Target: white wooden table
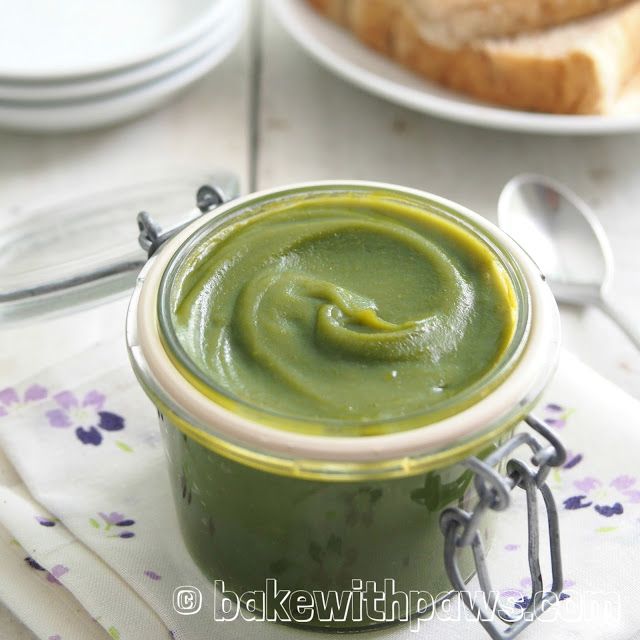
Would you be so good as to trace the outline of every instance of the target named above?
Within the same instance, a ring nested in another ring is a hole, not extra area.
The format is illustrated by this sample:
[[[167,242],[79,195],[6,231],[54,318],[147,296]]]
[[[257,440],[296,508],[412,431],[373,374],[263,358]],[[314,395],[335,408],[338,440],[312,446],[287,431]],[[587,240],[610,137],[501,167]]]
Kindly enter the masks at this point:
[[[513,174],[525,171],[544,173],[566,182],[594,206],[613,245],[617,271],[612,293],[634,321],[640,323],[640,135],[581,138],[549,137],[482,130],[437,120],[382,101],[341,81],[309,59],[285,34],[263,2],[258,21],[229,59],[191,90],[161,110],[130,123],[100,131],[75,135],[37,136],[0,133],[0,216],[19,215],[20,209],[115,183],[165,175],[173,170],[226,168],[237,173],[245,191],[304,180],[336,178],[355,178],[385,181],[426,189],[458,201],[494,220],[499,190]],[[612,325],[596,311],[562,310],[564,343],[571,351],[636,397],[640,397],[640,357]],[[64,351],[74,351],[102,329],[97,323],[88,328],[86,336],[67,335],[63,319],[48,323],[46,337],[41,328],[5,331],[0,337],[0,387],[54,360]],[[33,636],[0,605],[0,640],[26,640]],[[29,358],[25,357],[27,334],[31,348]]]

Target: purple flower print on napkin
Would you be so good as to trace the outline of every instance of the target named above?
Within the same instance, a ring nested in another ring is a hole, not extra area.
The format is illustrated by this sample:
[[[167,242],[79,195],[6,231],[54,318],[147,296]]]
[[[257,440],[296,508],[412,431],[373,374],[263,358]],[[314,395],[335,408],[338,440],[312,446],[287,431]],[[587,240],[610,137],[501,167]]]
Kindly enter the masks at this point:
[[[637,483],[637,478],[627,475],[618,475],[607,484],[596,478],[589,476],[573,482],[574,486],[580,493],[565,499],[563,503],[565,508],[569,510],[575,510],[593,507],[594,512],[606,518],[622,515],[625,509],[624,505],[640,504],[640,490]]]
[[[546,424],[560,430],[566,426],[569,418],[574,410],[555,403],[547,403],[543,409],[543,419]]]
[[[53,527],[56,525],[56,521],[53,519],[37,515],[35,516],[34,516],[36,520],[41,526],[48,527]]]
[[[636,486],[637,478],[627,475],[619,475],[610,482],[610,486],[620,492],[628,498],[630,502],[636,503],[640,503],[640,489]]]
[[[0,390],[0,417],[6,416],[13,410],[21,407],[26,404],[39,401],[47,397],[48,393],[46,388],[37,384],[33,384],[28,387],[21,396],[14,388],[10,387]]]
[[[72,391],[63,391],[54,395],[53,399],[58,406],[58,408],[47,411],[46,415],[52,427],[61,428],[67,428],[79,423],[80,420],[92,419],[101,410],[105,400],[105,396],[95,391],[91,391],[85,395],[81,404]]]
[[[116,525],[125,519],[125,515],[117,512],[112,512],[108,514],[104,512],[99,513],[100,516],[108,526]]]
[[[46,572],[46,579],[53,584],[61,584],[59,578],[69,572],[69,568],[63,565],[59,564],[53,566],[49,572],[30,556],[23,558],[27,564],[33,569],[37,571]]]
[[[76,430],[76,435],[79,440],[84,444],[89,444],[97,446],[101,444],[102,440],[102,434],[93,426],[88,429],[79,426]]]
[[[591,507],[593,502],[588,502],[585,495],[577,495],[571,497],[564,500],[565,509],[574,510]]]
[[[107,397],[95,390],[91,390],[80,400],[72,391],[63,391],[54,395],[53,399],[58,406],[46,412],[46,416],[51,427],[65,429],[75,426],[75,434],[79,441],[86,445],[99,446],[103,440],[103,432],[112,432],[124,429],[125,425],[124,418],[112,412],[102,410]]]
[[[53,566],[47,576],[47,580],[52,583],[57,584],[61,584],[58,579],[64,575],[69,572],[69,568],[59,564],[54,566]]]
[[[100,512],[98,514],[103,524],[96,518],[89,518],[89,524],[93,527],[101,530],[110,537],[116,537],[124,539],[133,538],[136,534],[128,529],[135,524],[135,520],[127,517],[123,514],[115,511],[110,513]],[[112,529],[115,527],[119,528],[119,531]]]
[[[24,558],[24,560],[32,569],[39,571],[46,571],[39,563],[30,556],[28,556]]]
[[[561,467],[566,470],[573,468],[580,463],[583,459],[583,455],[579,453],[574,453],[573,451],[567,450],[566,463]]]

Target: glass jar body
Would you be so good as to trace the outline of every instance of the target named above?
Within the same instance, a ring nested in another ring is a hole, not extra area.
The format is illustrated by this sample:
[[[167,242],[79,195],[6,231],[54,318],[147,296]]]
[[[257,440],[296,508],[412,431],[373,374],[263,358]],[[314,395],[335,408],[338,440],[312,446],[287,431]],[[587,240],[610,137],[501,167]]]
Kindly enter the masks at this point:
[[[444,565],[444,538],[440,529],[440,512],[449,507],[468,509],[477,499],[470,471],[461,463],[409,477],[345,482],[288,477],[245,466],[208,449],[180,431],[168,418],[160,414],[160,422],[168,456],[173,494],[184,540],[195,562],[229,604],[243,608],[232,615],[300,624],[309,628],[355,630],[403,621],[430,609],[452,590]],[[471,577],[474,565],[470,552],[461,550],[459,561],[465,576]],[[488,517],[483,524],[484,539],[490,543],[494,532],[494,518]]]
[[[537,267],[516,244],[482,217],[442,198],[402,187],[372,183],[308,183],[254,194],[226,204],[190,225],[153,256],[139,276],[127,319],[127,339],[132,365],[141,384],[158,409],[169,459],[176,506],[185,542],[198,566],[217,588],[216,595],[230,599],[215,609],[225,615],[299,623],[307,628],[355,631],[391,622],[399,622],[428,609],[451,591],[440,521],[442,512],[454,507],[469,512],[478,501],[467,462],[468,456],[484,457],[511,436],[516,425],[528,414],[549,380],[558,360],[559,316],[550,291]],[[170,265],[197,255],[203,235],[274,202],[343,191],[410,199],[425,210],[438,211],[485,236],[503,257],[519,286],[520,325],[511,355],[486,386],[472,391],[455,415],[400,432],[364,437],[335,437],[305,433],[282,427],[280,415],[269,418],[277,424],[262,422],[244,407],[203,385],[175,348],[159,298],[172,284]],[[462,580],[470,578],[475,567],[469,547],[456,552]],[[494,511],[484,513],[477,533],[489,544],[494,535]],[[234,615],[227,605],[243,602]]]

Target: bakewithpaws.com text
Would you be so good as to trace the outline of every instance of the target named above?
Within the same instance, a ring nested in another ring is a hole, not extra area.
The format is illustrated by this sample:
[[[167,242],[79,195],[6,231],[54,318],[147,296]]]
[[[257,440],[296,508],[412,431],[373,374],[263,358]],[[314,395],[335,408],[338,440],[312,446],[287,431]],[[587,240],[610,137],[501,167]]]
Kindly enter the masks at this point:
[[[404,591],[396,589],[395,579],[386,579],[381,586],[373,581],[352,580],[352,590],[337,591],[329,590],[294,590],[279,588],[277,579],[266,579],[264,590],[255,590],[238,593],[227,588],[223,580],[215,580],[213,599],[214,620],[221,622],[237,620],[325,624],[350,626],[355,623],[378,624],[389,622],[409,622],[411,630],[418,631],[422,624],[431,620],[455,621],[477,618],[465,606],[460,598],[447,598],[448,592],[433,594],[423,591]],[[579,592],[555,606],[550,607],[543,617],[544,621],[582,622],[602,619],[621,620],[620,594],[603,592]],[[498,620],[497,608],[499,601],[503,610],[513,617],[527,617],[526,605],[531,595],[503,597],[496,591],[495,605],[486,609],[492,619]],[[469,592],[473,599],[484,599],[483,592]],[[195,613],[193,606],[187,613]],[[410,612],[423,612],[416,615]]]

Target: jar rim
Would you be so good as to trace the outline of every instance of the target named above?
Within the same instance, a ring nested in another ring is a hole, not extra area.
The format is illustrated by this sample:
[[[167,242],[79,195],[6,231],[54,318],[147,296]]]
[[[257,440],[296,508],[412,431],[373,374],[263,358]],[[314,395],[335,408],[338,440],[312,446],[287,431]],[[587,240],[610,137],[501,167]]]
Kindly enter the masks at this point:
[[[364,464],[368,473],[408,473],[440,460],[460,459],[495,439],[496,435],[519,421],[538,397],[555,368],[559,345],[559,317],[553,296],[534,262],[512,239],[485,218],[451,201],[419,190],[368,181],[323,181],[298,184],[258,192],[230,202],[191,224],[151,259],[140,275],[127,318],[127,341],[136,374],[158,408],[169,415],[178,428],[210,448],[259,466],[283,465],[287,473],[300,474],[301,469],[323,469],[331,475],[345,473],[350,476]],[[257,202],[291,193],[313,192],[319,190],[377,190],[414,198],[451,212],[480,229],[517,265],[525,282],[529,308],[528,332],[517,358],[505,379],[485,396],[461,411],[436,422],[403,431],[358,437],[303,434],[274,428],[225,408],[201,392],[183,376],[165,350],[159,325],[158,300],[162,279],[175,255],[206,230],[214,219],[226,220],[231,212],[244,210]]]
[[[530,322],[530,304],[528,290],[519,266],[492,236],[455,211],[423,198],[408,199],[407,194],[365,186],[342,188],[324,185],[313,188],[283,190],[274,195],[254,199],[247,206],[231,207],[221,216],[216,216],[193,233],[173,254],[166,266],[160,282],[157,307],[160,335],[167,353],[179,370],[216,402],[248,417],[273,428],[305,433],[314,432],[321,433],[334,426],[340,427],[327,436],[342,437],[349,435],[368,436],[367,429],[394,432],[428,425],[471,406],[501,383],[515,365],[527,341]],[[192,256],[201,255],[202,247],[224,230],[245,219],[307,202],[312,205],[325,198],[336,200],[374,196],[381,207],[397,205],[410,208],[416,212],[435,215],[445,223],[451,223],[482,244],[492,253],[506,273],[516,299],[517,316],[512,335],[503,353],[493,366],[464,390],[433,408],[428,407],[413,413],[391,418],[366,420],[332,419],[316,419],[289,415],[266,409],[237,396],[222,387],[196,364],[187,352],[176,332],[172,310],[173,291],[182,269]]]

